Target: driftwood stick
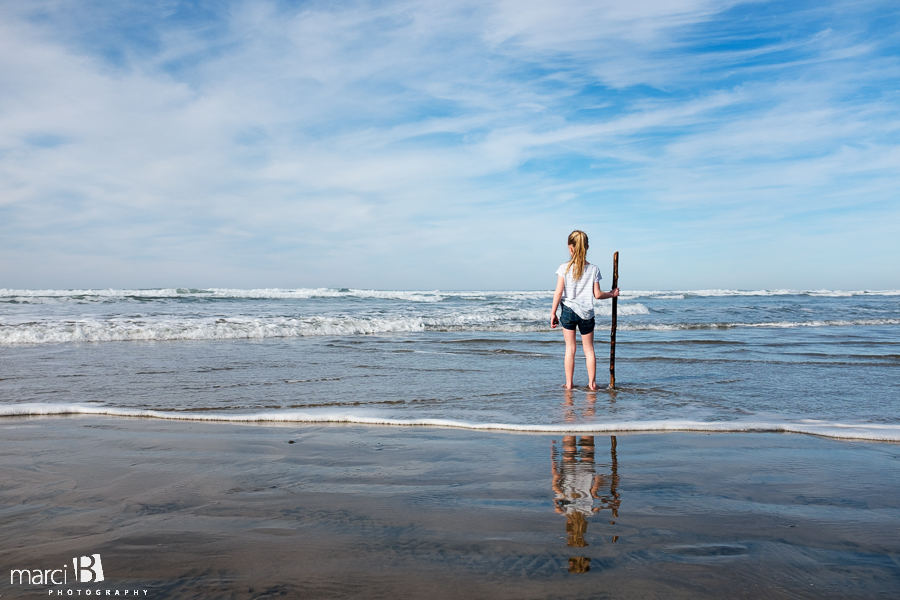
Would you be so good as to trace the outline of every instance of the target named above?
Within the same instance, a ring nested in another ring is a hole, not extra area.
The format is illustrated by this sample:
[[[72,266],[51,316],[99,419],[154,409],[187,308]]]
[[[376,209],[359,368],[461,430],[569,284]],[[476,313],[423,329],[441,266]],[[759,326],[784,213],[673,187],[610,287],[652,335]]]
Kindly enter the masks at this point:
[[[617,316],[617,299],[615,296],[612,300],[612,315],[610,345],[610,365],[609,369],[610,375],[610,380],[609,389],[615,389],[615,358],[616,338]],[[614,254],[613,276],[612,289],[618,288],[618,262],[619,254],[617,250]]]

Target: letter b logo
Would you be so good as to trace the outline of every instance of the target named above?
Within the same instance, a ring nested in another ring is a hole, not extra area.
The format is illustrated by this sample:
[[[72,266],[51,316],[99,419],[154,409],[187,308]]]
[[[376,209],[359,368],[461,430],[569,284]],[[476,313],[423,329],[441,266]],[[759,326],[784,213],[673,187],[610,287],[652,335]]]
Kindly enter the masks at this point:
[[[76,579],[82,583],[95,583],[104,581],[104,577],[101,559],[99,554],[94,554],[90,556],[83,556],[78,559],[74,559],[76,575]]]

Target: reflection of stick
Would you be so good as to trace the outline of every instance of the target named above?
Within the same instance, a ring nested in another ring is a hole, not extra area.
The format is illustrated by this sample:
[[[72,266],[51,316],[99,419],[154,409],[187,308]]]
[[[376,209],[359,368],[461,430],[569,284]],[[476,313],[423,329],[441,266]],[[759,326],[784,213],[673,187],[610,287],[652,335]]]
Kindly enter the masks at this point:
[[[616,337],[617,315],[617,297],[612,297],[612,318],[611,327],[610,350],[610,365],[609,369],[610,373],[610,389],[615,389],[615,351]],[[613,276],[612,289],[618,288],[618,261],[619,253],[615,251],[614,256]]]

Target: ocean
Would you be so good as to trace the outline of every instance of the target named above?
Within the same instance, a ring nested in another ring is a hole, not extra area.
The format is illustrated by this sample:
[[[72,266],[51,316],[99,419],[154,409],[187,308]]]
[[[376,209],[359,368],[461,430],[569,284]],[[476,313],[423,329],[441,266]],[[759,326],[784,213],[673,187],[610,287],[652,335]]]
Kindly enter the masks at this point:
[[[64,414],[103,414],[168,419],[302,423],[335,422],[548,432],[713,431],[791,432],[861,440],[900,441],[900,291],[759,290],[625,291],[618,301],[616,389],[589,392],[580,346],[576,361],[576,391],[563,390],[563,334],[548,327],[551,291],[389,291],[342,289],[1,290],[0,295],[0,416]],[[598,382],[607,381],[611,301],[596,302]]]

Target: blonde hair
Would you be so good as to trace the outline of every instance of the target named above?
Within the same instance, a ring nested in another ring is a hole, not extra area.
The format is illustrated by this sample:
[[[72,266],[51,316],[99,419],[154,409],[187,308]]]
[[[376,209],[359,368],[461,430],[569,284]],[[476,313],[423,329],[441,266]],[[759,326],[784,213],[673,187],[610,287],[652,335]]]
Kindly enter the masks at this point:
[[[583,274],[586,262],[586,253],[589,247],[588,236],[583,231],[575,230],[568,237],[568,245],[575,247],[571,258],[567,264],[566,271],[573,270],[573,278],[577,281]]]

